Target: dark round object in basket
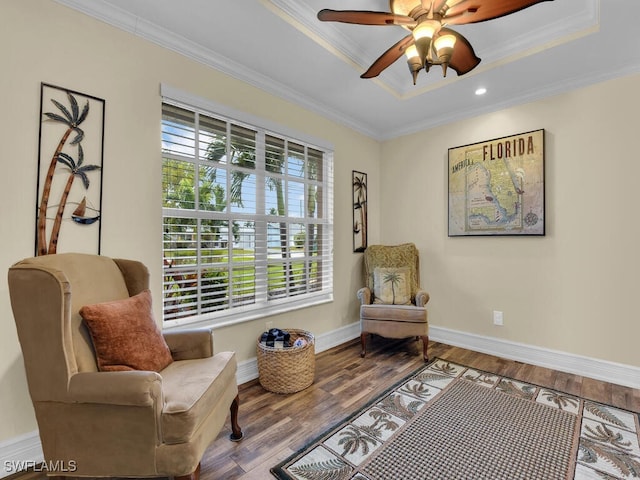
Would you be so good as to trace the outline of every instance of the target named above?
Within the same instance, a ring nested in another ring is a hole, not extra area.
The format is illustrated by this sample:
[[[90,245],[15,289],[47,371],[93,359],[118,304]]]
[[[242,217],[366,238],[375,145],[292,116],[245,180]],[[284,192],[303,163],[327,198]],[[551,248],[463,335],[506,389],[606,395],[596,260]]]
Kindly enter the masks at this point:
[[[257,347],[257,354],[259,378],[259,382],[266,390],[281,394],[295,393],[308,387],[313,383],[315,374],[315,340],[313,334],[305,330],[288,329],[290,336],[290,341],[294,344],[296,340],[300,338],[304,340],[305,345],[291,348],[273,348],[261,343],[261,337],[258,338]]]
[[[290,332],[276,328],[273,328],[268,331],[263,333],[261,336],[260,343],[270,347],[275,347],[279,346],[284,347],[291,347],[290,336]]]

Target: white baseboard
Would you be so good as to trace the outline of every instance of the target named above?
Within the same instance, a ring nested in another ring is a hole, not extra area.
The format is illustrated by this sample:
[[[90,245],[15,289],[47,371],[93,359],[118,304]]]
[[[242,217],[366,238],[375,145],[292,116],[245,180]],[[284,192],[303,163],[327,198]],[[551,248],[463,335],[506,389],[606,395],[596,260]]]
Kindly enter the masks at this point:
[[[553,369],[565,372],[634,388],[640,389],[640,368],[636,367],[544,348],[536,346],[452,330],[435,326],[430,326],[430,340],[438,342],[529,364]],[[344,327],[321,335],[316,337],[316,354],[358,337],[360,333],[359,321]],[[258,377],[257,359],[253,358],[240,363],[238,369],[237,382],[241,384],[252,380]]]
[[[38,430],[25,434],[0,442],[0,460],[1,464],[0,471],[0,479],[36,465],[44,461],[44,458],[39,436]]]
[[[521,362],[553,369],[586,377],[630,387],[640,389],[640,368],[633,366],[597,359],[531,345],[509,341],[462,332],[434,326],[430,326],[430,339],[442,343]]]
[[[520,343],[514,342],[457,331],[435,326],[430,326],[430,340],[500,357],[523,362],[630,387],[640,389],[640,368]],[[18,466],[29,467],[44,460],[38,432],[36,431],[0,442],[0,461],[3,465],[0,469],[0,478],[13,474]],[[360,333],[359,321],[316,337],[315,352],[319,353],[358,337]],[[239,363],[236,377],[239,385],[258,378],[257,358],[253,358]]]

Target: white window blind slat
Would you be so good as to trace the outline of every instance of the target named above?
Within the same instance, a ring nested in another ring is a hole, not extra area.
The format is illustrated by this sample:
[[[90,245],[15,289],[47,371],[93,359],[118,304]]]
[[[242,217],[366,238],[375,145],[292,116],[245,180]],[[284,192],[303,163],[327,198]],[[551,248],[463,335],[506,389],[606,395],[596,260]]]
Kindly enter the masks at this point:
[[[311,305],[332,297],[333,203],[332,153],[259,127],[242,124],[215,114],[166,101],[162,114],[164,302],[163,307],[164,320],[167,325],[196,322],[222,323],[254,318],[258,315]]]

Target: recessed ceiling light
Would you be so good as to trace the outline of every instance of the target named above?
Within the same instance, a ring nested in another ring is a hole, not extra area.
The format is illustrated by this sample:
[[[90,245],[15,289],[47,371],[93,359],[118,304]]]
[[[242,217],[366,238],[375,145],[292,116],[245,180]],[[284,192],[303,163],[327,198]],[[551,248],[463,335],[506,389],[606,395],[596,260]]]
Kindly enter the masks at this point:
[[[483,87],[479,87],[481,88],[476,89],[475,94],[479,96],[482,95],[484,95],[487,91],[487,89]]]

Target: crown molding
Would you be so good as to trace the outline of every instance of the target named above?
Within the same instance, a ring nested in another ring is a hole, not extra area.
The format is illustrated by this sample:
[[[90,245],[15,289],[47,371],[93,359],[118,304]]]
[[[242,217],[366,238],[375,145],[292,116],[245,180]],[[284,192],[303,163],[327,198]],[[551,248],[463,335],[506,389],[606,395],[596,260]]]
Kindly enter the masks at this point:
[[[527,55],[518,55],[518,52],[524,52],[544,50],[550,47],[570,42],[585,35],[597,32],[599,28],[600,20],[599,10],[600,0],[583,0],[585,4],[585,9],[575,9],[571,15],[556,19],[538,27],[527,31],[515,37],[510,38],[508,42],[500,44],[493,44],[486,46],[486,53],[483,53],[483,61],[490,63],[516,60]]]
[[[294,0],[258,0],[264,5],[279,14],[287,22],[300,30],[323,47],[354,67],[360,73],[364,71],[369,67],[371,60],[366,54],[363,46],[355,42],[353,38],[344,34],[332,23],[318,22],[316,11],[301,3]],[[373,80],[395,96],[400,98],[406,88],[407,78],[387,70]]]
[[[544,98],[588,85],[625,75],[638,73],[639,67],[634,65],[619,70],[599,71],[595,69],[588,75],[582,75],[499,102],[495,102],[490,105],[463,110],[392,129],[381,131],[350,116],[339,112],[291,88],[214,51],[204,48],[196,43],[101,0],[54,0],[56,2],[184,56],[308,110],[371,138],[383,141],[410,134],[502,109]],[[495,50],[478,69],[463,78],[471,76],[501,64],[508,63],[538,52],[598,31],[600,0],[586,0],[587,8],[578,12],[569,19],[552,22],[531,32],[531,39],[525,42],[524,36],[516,38],[508,45],[496,46]],[[307,6],[293,0],[258,0],[267,8],[279,15],[312,39],[358,69],[366,62],[362,57],[362,49],[353,45],[346,36],[330,25],[319,25],[315,12]],[[386,73],[373,80],[380,86],[401,100],[405,101],[445,85],[445,80],[440,79],[421,88],[409,87],[406,78],[393,80]],[[446,83],[457,82],[457,78],[446,79]]]
[[[205,65],[241,81],[316,113],[374,139],[378,138],[379,132],[350,117],[328,108],[323,104],[254,70],[248,68],[230,59],[150,22],[146,21],[101,0],[93,0],[89,2],[82,0],[53,0],[58,3],[78,11],[112,26],[125,31]]]
[[[512,62],[524,57],[533,52],[575,40],[583,35],[597,31],[599,23],[599,8],[600,0],[584,0],[586,9],[575,10],[572,15],[551,21],[537,28],[529,30],[509,39],[509,42],[495,43],[485,46],[482,66],[485,70],[501,64]],[[282,13],[281,17],[294,26],[303,25],[305,29],[299,28],[305,34],[349,64],[357,66],[360,71],[366,70],[371,62],[370,58],[364,56],[364,49],[330,23],[317,22],[316,11],[295,0],[260,0],[266,7],[273,6]],[[386,70],[374,81],[400,99],[407,99],[441,87],[451,82],[451,78],[443,79],[433,79],[424,87],[415,87],[408,80],[409,76]]]
[[[533,102],[599,83],[640,73],[640,65],[630,65],[619,69],[596,72],[589,76],[581,75],[560,81],[542,88],[527,92],[503,101],[493,102],[489,105],[468,109],[437,117],[428,118],[422,122],[417,122],[409,126],[383,132],[377,138],[381,141],[386,141],[399,137],[413,134],[466,119]]]

